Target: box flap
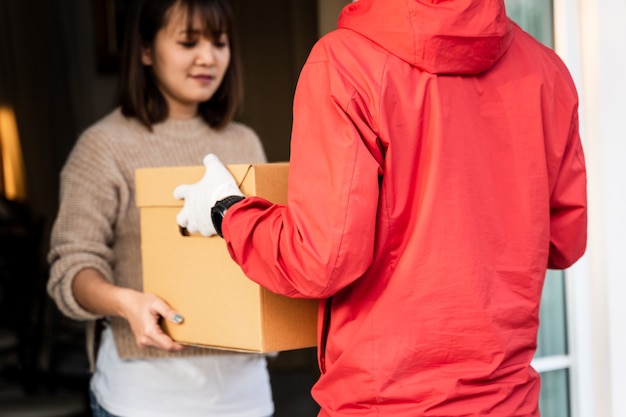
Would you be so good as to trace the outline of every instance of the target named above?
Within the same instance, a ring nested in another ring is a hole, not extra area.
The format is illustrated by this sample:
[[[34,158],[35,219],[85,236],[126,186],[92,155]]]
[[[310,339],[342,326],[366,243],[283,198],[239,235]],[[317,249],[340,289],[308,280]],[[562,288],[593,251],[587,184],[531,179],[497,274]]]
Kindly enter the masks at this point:
[[[141,168],[137,169],[135,173],[136,189],[136,203],[138,207],[177,206],[182,207],[184,201],[174,198],[174,190],[178,185],[185,184],[193,184],[201,179],[205,171],[204,166],[187,166],[183,167]],[[226,166],[235,178],[239,186],[243,182],[252,165],[250,164],[235,164]]]
[[[254,165],[254,169],[249,171],[254,172],[254,181],[249,181],[246,177],[245,186],[249,183],[254,183],[255,188],[248,193],[246,189],[242,187],[242,192],[247,195],[252,194],[262,196],[263,198],[276,204],[287,204],[288,175],[289,169],[289,163],[274,163],[266,164]]]

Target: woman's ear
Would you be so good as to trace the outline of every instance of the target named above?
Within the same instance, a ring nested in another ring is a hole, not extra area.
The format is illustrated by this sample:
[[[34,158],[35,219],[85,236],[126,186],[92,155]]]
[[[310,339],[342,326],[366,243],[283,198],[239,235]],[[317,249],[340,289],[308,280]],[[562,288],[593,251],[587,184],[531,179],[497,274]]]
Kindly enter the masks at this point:
[[[147,66],[151,66],[153,64],[152,53],[151,49],[149,48],[142,48],[141,59],[142,64]]]

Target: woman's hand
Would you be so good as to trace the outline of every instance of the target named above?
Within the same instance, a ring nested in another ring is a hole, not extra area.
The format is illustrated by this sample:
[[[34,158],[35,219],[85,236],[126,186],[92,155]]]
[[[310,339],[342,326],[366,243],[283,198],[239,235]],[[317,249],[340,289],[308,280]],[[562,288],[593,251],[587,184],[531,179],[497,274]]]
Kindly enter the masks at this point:
[[[87,268],[78,273],[72,283],[73,293],[78,303],[86,310],[96,315],[103,316],[116,316],[126,319],[129,323],[138,347],[152,347],[170,351],[180,351],[185,347],[174,341],[166,334],[162,330],[159,324],[161,317],[174,323],[181,323],[183,318],[164,301],[155,295],[117,286],[109,282],[95,269]]]
[[[182,322],[182,317],[160,298],[153,294],[143,293],[128,289],[122,294],[123,299],[122,315],[129,323],[135,338],[136,344],[140,347],[152,347],[169,351],[178,351],[184,349],[184,346],[172,340],[168,335],[164,333],[159,324],[161,318],[177,324]]]

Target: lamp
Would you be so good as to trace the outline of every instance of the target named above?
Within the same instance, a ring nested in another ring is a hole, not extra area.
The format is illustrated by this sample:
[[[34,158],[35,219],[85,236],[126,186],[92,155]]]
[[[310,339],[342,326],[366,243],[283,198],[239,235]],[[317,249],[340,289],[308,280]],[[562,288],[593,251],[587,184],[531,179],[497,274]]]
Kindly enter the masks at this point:
[[[27,196],[25,182],[24,166],[16,121],[14,112],[12,108],[7,106],[0,106],[0,192],[9,200],[25,201]]]

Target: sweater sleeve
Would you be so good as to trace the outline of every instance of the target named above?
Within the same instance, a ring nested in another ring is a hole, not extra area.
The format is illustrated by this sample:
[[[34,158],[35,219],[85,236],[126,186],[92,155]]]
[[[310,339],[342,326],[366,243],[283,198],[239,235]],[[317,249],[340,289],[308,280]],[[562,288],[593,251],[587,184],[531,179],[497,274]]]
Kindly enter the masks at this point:
[[[113,259],[112,243],[113,239],[113,228],[119,203],[116,190],[122,178],[114,161],[110,159],[104,136],[93,130],[86,132],[79,140],[73,149],[61,173],[60,194],[60,207],[52,230],[48,261],[50,265],[50,273],[47,289],[49,294],[63,314],[77,320],[88,320],[98,318],[80,306],[72,293],[72,283],[77,273],[83,269],[92,268],[98,271],[106,280],[113,281],[112,263]]]

